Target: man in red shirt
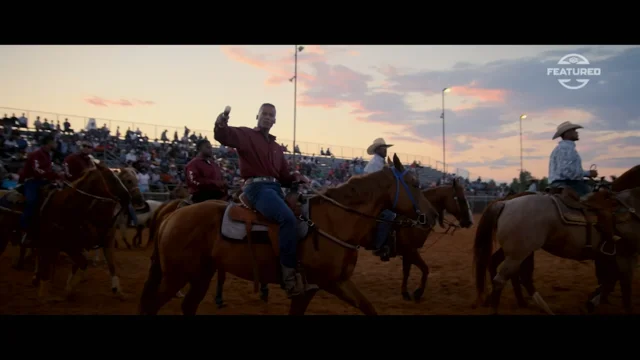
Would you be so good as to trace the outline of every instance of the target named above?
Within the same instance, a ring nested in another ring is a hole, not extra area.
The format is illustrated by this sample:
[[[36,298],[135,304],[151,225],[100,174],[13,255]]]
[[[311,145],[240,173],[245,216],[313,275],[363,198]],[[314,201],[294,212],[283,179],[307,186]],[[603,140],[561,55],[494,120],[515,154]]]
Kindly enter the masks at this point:
[[[267,218],[279,224],[279,240],[280,260],[282,268],[283,280],[288,297],[300,295],[306,290],[313,290],[319,288],[314,285],[310,285],[305,289],[300,276],[297,272],[297,220],[291,209],[285,204],[282,187],[290,187],[292,182],[301,181],[308,183],[307,179],[298,173],[290,174],[287,162],[281,147],[276,141],[276,137],[268,133],[276,120],[276,109],[274,105],[266,103],[259,108],[256,128],[228,126],[228,112],[223,113],[218,116],[214,129],[214,138],[223,145],[236,148],[239,159],[240,176],[245,180],[243,191],[258,212]]]
[[[217,199],[224,199],[226,196],[226,184],[223,178],[221,169],[215,162],[212,155],[212,146],[208,140],[199,140],[196,144],[198,155],[191,160],[185,167],[185,174],[187,186],[193,202],[198,203],[206,200]]]
[[[24,182],[25,205],[23,213],[20,219],[20,226],[25,233],[22,240],[23,244],[28,245],[27,232],[36,232],[38,228],[33,226],[33,219],[36,214],[40,198],[40,192],[42,187],[54,181],[59,181],[60,177],[52,168],[51,156],[50,153],[57,147],[57,143],[52,135],[46,135],[42,138],[40,148],[28,154],[26,162],[20,174],[20,183]]]
[[[93,145],[90,141],[82,140],[77,143],[80,147],[78,152],[68,155],[64,160],[63,165],[66,177],[68,181],[73,182],[81,177],[86,169],[92,168],[95,166],[89,155],[93,152]]]

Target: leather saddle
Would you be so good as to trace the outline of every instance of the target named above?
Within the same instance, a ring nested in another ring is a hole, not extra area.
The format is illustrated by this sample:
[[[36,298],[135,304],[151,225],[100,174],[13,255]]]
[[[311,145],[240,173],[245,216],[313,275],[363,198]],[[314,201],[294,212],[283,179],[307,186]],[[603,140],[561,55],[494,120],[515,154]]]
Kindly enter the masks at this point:
[[[268,235],[276,255],[279,256],[279,243],[278,239],[279,231],[279,226],[276,222],[272,222],[256,210],[254,205],[248,199],[244,192],[237,192],[232,199],[240,205],[232,207],[229,211],[229,216],[231,220],[244,223],[247,229],[247,237],[250,242],[251,229],[253,225],[262,225],[268,227]],[[303,196],[296,191],[292,191],[285,196],[285,202],[292,211],[297,218],[302,214],[302,205],[306,200]]]

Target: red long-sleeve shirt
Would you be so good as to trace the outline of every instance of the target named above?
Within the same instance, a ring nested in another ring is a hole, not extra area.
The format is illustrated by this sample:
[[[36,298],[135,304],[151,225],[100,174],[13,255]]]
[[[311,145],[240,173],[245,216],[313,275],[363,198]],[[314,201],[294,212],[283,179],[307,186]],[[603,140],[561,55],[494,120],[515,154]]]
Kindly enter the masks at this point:
[[[185,174],[187,186],[189,190],[189,193],[193,194],[200,191],[215,190],[223,191],[225,184],[220,167],[211,159],[206,159],[201,156],[197,156],[188,163],[185,168]]]
[[[53,171],[50,154],[42,148],[40,148],[28,154],[26,162],[20,174],[19,182],[23,182],[28,179],[41,179],[50,181],[59,179],[60,177],[57,173]]]
[[[214,138],[223,145],[235,148],[238,153],[240,174],[242,178],[247,179],[253,177],[271,177],[275,178],[280,182],[282,186],[287,187],[294,181],[294,176],[290,174],[287,162],[281,147],[276,141],[276,137],[269,134],[267,138],[261,133],[259,128],[237,127],[226,126],[222,127],[216,125],[214,128]]]
[[[89,155],[81,153],[74,153],[66,157],[63,164],[66,176],[68,181],[72,182],[76,180],[82,176],[85,169],[93,167],[92,161],[89,156]]]

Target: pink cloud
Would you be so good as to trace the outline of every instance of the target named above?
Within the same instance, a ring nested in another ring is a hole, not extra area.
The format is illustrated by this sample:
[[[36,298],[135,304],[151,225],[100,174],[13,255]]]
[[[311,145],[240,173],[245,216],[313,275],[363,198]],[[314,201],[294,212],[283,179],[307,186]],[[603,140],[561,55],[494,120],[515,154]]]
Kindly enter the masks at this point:
[[[99,106],[108,107],[109,105],[120,106],[127,106],[150,105],[154,105],[155,103],[154,101],[144,100],[140,100],[136,99],[132,100],[123,99],[113,100],[106,99],[96,96],[91,96],[93,97],[83,99],[84,101],[92,105]]]

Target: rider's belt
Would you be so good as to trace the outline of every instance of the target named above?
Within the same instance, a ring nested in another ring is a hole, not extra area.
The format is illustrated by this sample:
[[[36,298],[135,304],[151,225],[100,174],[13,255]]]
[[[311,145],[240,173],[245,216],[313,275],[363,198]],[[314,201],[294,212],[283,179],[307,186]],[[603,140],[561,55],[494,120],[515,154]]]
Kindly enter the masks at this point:
[[[271,182],[278,183],[278,181],[276,178],[272,177],[253,177],[245,180],[244,184],[245,186],[253,183],[260,182]]]

